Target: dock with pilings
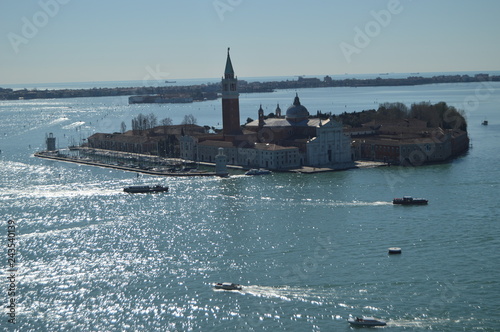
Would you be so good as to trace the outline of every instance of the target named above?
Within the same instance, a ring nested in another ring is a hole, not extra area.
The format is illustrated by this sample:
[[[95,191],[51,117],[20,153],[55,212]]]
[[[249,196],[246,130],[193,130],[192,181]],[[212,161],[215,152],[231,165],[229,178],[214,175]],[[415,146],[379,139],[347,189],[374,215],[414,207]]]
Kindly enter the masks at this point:
[[[214,172],[192,170],[187,172],[173,172],[140,168],[141,167],[132,167],[121,165],[111,164],[103,162],[72,157],[59,154],[54,152],[46,151],[34,153],[34,156],[40,158],[86,165],[107,168],[138,173],[151,175],[164,176],[214,176],[218,175]]]

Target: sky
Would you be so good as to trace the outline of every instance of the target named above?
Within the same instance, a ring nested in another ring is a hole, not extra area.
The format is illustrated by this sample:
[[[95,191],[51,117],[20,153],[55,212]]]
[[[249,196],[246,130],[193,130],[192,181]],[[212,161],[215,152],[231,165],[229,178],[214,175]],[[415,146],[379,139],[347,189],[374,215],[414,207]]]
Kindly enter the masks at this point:
[[[498,0],[213,0],[36,0],[0,0],[0,86],[8,84],[144,80],[151,79],[168,80],[198,78],[217,78],[222,77],[228,46],[236,75],[241,78],[269,76],[324,75],[466,71],[500,71],[500,45],[498,41],[500,4]]]

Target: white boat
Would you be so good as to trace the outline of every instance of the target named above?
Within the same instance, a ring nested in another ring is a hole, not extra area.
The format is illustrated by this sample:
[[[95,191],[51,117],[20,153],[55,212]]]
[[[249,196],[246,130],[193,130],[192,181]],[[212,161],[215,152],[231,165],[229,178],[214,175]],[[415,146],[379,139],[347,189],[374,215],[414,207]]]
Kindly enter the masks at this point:
[[[353,318],[349,318],[348,321],[351,325],[358,326],[363,326],[367,327],[374,326],[383,326],[387,325],[385,321],[371,317],[367,317],[363,316],[362,318],[357,317]]]
[[[401,254],[402,252],[401,248],[397,247],[391,247],[388,249],[388,253],[391,254]]]
[[[226,282],[221,282],[223,283],[218,283],[214,284],[214,288],[216,289],[231,290],[241,290],[242,288],[243,287],[239,284],[232,283]]]
[[[264,175],[271,174],[271,171],[265,169],[259,168],[261,169],[251,169],[246,172],[245,171],[245,175]]]

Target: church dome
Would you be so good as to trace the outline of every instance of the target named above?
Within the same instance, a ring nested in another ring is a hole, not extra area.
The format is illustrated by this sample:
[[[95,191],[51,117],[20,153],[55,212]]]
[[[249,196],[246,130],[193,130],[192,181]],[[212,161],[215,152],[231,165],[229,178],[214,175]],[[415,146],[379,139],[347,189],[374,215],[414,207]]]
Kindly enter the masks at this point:
[[[292,121],[297,122],[308,118],[309,114],[308,110],[304,106],[300,104],[300,99],[299,101],[298,93],[294,99],[294,103],[287,109],[286,114],[286,119]]]

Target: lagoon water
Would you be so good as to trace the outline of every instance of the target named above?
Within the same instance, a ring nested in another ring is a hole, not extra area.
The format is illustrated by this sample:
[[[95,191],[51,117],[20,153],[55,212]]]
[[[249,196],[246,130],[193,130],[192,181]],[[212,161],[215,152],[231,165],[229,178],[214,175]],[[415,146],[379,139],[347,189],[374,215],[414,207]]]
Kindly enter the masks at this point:
[[[411,87],[335,88],[280,90],[273,93],[245,94],[240,97],[242,123],[248,117],[256,118],[260,103],[267,112],[273,112],[278,102],[284,111],[292,102],[296,91],[311,114],[319,110],[335,113],[375,108],[382,102],[444,101],[466,111],[472,147],[467,154],[449,163],[411,168],[390,167],[370,168],[309,175],[281,173],[260,177],[249,177],[235,171],[229,178],[202,177],[184,178],[156,177],[34,158],[33,153],[44,148],[45,134],[53,133],[61,149],[94,133],[119,131],[122,120],[128,125],[136,114],[156,113],[158,120],[168,116],[179,124],[184,114],[193,114],[201,125],[220,126],[220,100],[180,105],[128,105],[126,97],[109,97],[44,100],[0,101],[1,228],[2,272],[7,276],[7,219],[17,222],[16,325],[9,323],[6,308],[0,316],[0,327],[45,331],[350,331],[346,318],[368,314],[388,321],[387,331],[498,331],[500,314],[500,206],[499,202],[500,168],[500,82],[428,85]],[[128,185],[158,183],[170,186],[169,194],[126,194],[121,190]],[[392,206],[392,197],[410,195],[429,198],[429,206]],[[215,291],[210,284],[222,281],[244,284],[243,291]],[[8,302],[6,277],[0,286],[3,305]],[[388,247],[402,247],[402,255],[387,255]],[[489,126],[480,125],[487,118]]]

